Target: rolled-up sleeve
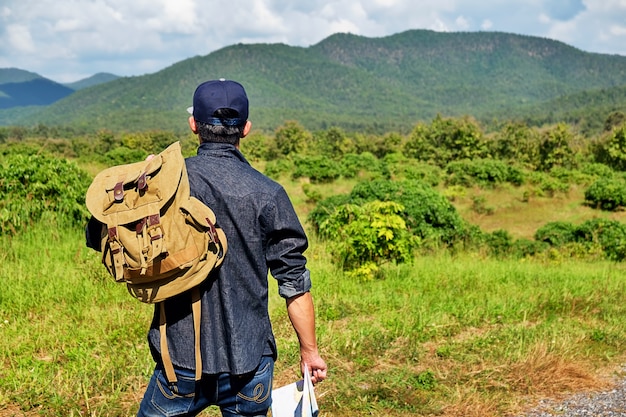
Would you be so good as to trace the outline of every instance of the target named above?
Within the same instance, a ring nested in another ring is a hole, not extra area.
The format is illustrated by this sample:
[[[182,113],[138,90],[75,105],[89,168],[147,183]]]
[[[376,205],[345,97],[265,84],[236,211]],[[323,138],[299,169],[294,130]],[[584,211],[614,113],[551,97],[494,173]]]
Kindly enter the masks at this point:
[[[267,241],[266,261],[272,275],[278,282],[280,296],[287,299],[311,290],[311,284],[310,273],[306,266],[307,261],[304,253],[308,246],[308,239],[291,203],[285,191],[281,188],[276,194],[272,204],[266,208],[263,220]]]

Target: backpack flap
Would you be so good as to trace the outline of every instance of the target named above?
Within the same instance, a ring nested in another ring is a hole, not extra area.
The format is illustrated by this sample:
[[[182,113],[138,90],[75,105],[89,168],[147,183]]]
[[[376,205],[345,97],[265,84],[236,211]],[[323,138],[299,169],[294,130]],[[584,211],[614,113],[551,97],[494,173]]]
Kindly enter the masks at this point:
[[[86,194],[86,204],[89,211],[96,219],[105,224],[128,224],[142,219],[148,216],[159,213],[161,207],[171,198],[177,190],[184,167],[184,160],[180,151],[180,146],[177,142],[148,161],[143,161],[135,163],[108,168],[101,172],[95,177]]]
[[[180,148],[180,144],[176,142],[161,153],[150,160],[108,168],[97,175],[87,191],[86,204],[92,215],[107,227],[102,240],[103,262],[113,277],[118,281],[127,281],[129,271],[139,270],[142,275],[152,266],[152,261],[167,254],[168,250],[163,239],[165,233],[162,216],[177,194],[182,198],[188,198],[188,186],[179,191],[179,185],[185,171],[184,161]]]

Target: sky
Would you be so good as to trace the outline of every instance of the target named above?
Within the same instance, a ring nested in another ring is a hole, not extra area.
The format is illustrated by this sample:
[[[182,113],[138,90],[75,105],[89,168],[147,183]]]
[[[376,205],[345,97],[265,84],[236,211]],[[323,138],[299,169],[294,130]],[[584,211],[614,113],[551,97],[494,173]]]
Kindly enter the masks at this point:
[[[0,0],[0,68],[17,68],[33,72],[61,83],[74,82],[100,72],[112,73],[121,76],[132,76],[153,73],[190,57],[207,54],[232,44],[277,43],[305,47],[315,44],[335,33],[349,33],[369,37],[382,37],[413,29],[426,29],[444,32],[493,31],[535,36],[557,40],[587,52],[626,55],[626,0],[232,0],[228,1],[206,0]]]

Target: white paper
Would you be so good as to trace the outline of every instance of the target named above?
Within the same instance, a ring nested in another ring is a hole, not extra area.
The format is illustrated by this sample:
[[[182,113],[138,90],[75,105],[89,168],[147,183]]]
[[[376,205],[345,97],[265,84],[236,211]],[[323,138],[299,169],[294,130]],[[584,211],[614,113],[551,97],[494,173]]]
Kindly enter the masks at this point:
[[[313,385],[307,368],[305,366],[305,375],[304,379],[273,390],[272,393],[272,417],[317,417],[319,412],[315,397]]]

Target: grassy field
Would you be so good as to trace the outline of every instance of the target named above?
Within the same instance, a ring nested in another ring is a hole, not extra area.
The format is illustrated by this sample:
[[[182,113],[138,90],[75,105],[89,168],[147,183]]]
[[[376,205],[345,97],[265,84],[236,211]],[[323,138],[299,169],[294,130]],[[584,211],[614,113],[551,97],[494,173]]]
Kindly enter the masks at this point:
[[[332,265],[324,245],[311,236],[311,248],[307,253],[314,282],[320,348],[330,367],[329,378],[316,388],[323,416],[513,416],[539,399],[606,387],[626,359],[626,295],[625,264],[547,256],[540,260],[494,260],[477,253],[457,254],[440,253],[417,258],[412,265],[386,266],[385,280],[351,281]],[[0,416],[133,416],[153,366],[147,346],[146,333],[153,309],[129,297],[124,287],[112,282],[105,274],[97,255],[84,247],[82,231],[56,228],[53,220],[45,220],[17,237],[0,236]],[[581,206],[579,190],[566,195],[523,201],[516,190],[469,191],[454,202],[465,218],[487,230],[508,229],[517,237],[531,237],[537,225],[556,219],[576,222],[599,214]],[[274,283],[269,305],[280,350],[274,385],[279,386],[295,379],[297,372],[297,343]],[[302,217],[310,210],[299,183],[285,183]],[[478,214],[471,210],[471,193],[484,193],[486,204],[493,208],[490,215]],[[214,409],[204,415],[218,415]],[[336,186],[349,189],[348,183]]]

